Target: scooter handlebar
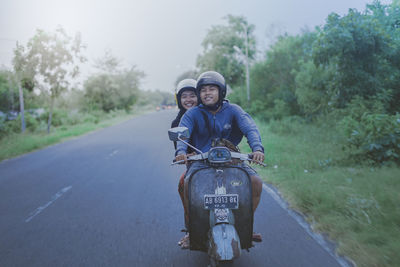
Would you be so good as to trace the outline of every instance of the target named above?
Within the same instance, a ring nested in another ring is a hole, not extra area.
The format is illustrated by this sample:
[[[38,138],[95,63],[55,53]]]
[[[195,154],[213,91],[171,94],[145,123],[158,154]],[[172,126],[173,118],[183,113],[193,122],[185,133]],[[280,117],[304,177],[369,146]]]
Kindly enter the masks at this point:
[[[251,154],[244,154],[236,152],[231,152],[231,157],[237,159],[241,159],[239,160],[254,162],[265,167],[266,166],[268,166],[264,163],[259,161],[254,161],[253,159],[253,155]],[[198,154],[190,156],[186,159],[189,161],[192,161],[203,160],[208,158],[208,152],[206,152],[204,153]],[[172,164],[171,165],[181,164],[185,162],[184,160],[177,161],[174,159]]]
[[[268,166],[265,163],[258,161],[253,160],[253,154],[243,154],[236,152],[231,152],[231,154],[232,158],[236,158],[242,160],[252,162],[254,162],[265,167]]]

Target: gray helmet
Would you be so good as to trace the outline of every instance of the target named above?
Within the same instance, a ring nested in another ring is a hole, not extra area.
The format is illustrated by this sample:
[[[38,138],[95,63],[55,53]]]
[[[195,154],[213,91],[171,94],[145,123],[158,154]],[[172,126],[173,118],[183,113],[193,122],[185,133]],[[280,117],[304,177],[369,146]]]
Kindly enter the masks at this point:
[[[181,96],[183,92],[188,90],[192,91],[196,93],[196,80],[192,79],[185,79],[179,82],[175,91],[175,99],[179,109],[184,109],[181,102]]]
[[[197,95],[200,103],[201,103],[200,94],[200,89],[205,85],[217,85],[219,88],[219,99],[217,105],[218,106],[220,106],[225,98],[227,89],[226,88],[226,83],[224,78],[220,73],[213,71],[206,71],[200,75],[197,81],[196,88]]]

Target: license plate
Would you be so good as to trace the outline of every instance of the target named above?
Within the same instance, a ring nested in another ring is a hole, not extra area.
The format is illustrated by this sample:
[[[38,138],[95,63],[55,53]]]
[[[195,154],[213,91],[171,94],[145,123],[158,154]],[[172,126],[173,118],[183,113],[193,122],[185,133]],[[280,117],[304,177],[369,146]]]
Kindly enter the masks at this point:
[[[205,195],[204,198],[204,205],[205,209],[238,209],[239,198],[238,194],[220,194],[216,195]]]

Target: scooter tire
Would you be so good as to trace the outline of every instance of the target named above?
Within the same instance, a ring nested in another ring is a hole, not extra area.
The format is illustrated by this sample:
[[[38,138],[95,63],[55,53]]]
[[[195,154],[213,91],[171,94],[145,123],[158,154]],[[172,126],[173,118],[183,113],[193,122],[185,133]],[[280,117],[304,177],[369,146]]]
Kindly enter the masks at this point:
[[[217,266],[220,267],[233,267],[234,265],[234,261],[232,260],[229,260],[225,261],[219,261]]]

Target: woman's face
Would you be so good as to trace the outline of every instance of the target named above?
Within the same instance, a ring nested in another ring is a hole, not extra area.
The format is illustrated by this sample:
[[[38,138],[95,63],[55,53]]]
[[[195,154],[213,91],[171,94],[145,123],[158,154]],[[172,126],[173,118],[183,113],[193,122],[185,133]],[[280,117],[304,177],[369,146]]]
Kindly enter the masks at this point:
[[[181,97],[181,103],[183,107],[187,110],[191,108],[192,107],[197,106],[198,102],[196,94],[192,91],[191,90],[187,90],[187,91],[182,92]]]

